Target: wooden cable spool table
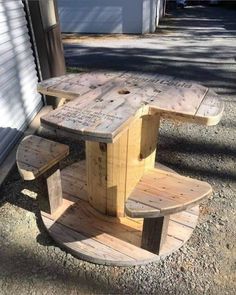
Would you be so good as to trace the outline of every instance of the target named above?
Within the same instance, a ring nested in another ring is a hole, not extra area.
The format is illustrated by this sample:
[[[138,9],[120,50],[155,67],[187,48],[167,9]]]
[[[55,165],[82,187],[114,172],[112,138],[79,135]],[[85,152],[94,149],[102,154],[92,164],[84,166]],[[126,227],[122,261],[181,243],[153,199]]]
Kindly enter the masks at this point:
[[[199,212],[197,204],[212,193],[211,185],[204,182],[179,175],[167,168],[155,163],[160,118],[164,117],[185,122],[192,122],[205,125],[214,125],[218,123],[223,113],[223,104],[214,92],[200,85],[167,77],[156,75],[143,75],[124,73],[85,73],[83,74],[73,74],[44,81],[38,87],[39,92],[59,97],[70,101],[41,118],[42,126],[53,131],[59,136],[65,136],[71,138],[83,138],[86,142],[86,160],[77,162],[61,170],[63,197],[63,204],[52,214],[41,212],[43,222],[52,238],[75,255],[92,262],[113,265],[133,265],[151,262],[178,249],[189,239],[197,223]]]

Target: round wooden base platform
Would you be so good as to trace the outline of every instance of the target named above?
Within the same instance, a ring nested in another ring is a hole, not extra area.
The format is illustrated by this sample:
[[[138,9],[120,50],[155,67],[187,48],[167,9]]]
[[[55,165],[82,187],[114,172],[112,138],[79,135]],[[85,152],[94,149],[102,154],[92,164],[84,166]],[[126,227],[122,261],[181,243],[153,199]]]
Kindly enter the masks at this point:
[[[180,248],[190,237],[197,223],[199,212],[199,207],[197,206],[182,212],[171,215],[169,225],[167,238],[159,256],[140,248],[142,231],[143,219],[132,219],[127,217],[119,218],[109,217],[101,214],[91,207],[87,200],[85,177],[85,163],[82,161],[65,168],[62,172],[63,198],[63,205],[52,215],[41,212],[43,222],[51,237],[61,246],[79,258],[95,263],[122,266],[145,264],[151,262],[157,261],[161,256],[165,256]]]

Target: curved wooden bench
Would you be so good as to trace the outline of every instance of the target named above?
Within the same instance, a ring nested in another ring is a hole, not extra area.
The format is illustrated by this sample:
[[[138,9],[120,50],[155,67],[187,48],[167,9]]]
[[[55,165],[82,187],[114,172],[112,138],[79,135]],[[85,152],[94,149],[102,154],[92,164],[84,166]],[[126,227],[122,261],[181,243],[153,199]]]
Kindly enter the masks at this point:
[[[36,136],[31,135],[24,138],[18,147],[16,157],[16,161],[19,173],[24,180],[32,180],[37,179],[39,188],[38,194],[42,197],[39,198],[40,206],[41,210],[51,213],[55,212],[58,207],[62,204],[62,192],[60,171],[59,166],[59,162],[66,157],[69,153],[69,146],[62,144]]]
[[[125,209],[127,216],[134,218],[144,218],[143,232],[142,237],[142,248],[158,254],[166,239],[169,220],[170,215],[184,210],[193,207],[202,200],[207,197],[212,193],[212,188],[208,183],[180,175],[172,172],[168,172],[160,169],[150,169],[140,180],[130,195],[126,202]]]

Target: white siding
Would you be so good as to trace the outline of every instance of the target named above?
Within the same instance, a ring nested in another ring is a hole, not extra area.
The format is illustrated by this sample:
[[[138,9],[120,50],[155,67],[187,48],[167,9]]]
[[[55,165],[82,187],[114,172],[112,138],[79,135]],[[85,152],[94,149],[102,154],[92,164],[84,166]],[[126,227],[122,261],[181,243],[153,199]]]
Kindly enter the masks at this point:
[[[24,130],[25,130],[28,124],[40,109],[42,105],[41,97],[37,92],[37,77],[34,59],[27,27],[27,23],[24,10],[23,5],[21,0],[0,0],[0,163],[2,162]]]
[[[58,0],[59,13],[62,32],[91,33],[143,33],[155,31],[156,11],[157,0]]]

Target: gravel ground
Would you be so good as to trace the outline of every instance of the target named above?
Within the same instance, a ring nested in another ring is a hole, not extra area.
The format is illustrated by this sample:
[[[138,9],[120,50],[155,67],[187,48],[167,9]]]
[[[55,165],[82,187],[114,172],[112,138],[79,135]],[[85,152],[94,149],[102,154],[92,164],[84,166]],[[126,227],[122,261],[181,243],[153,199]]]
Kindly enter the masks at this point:
[[[65,52],[69,66],[78,66],[83,69],[128,69],[133,70],[137,67],[145,71],[154,71],[166,74],[174,74],[185,79],[191,78],[213,88],[221,95],[226,104],[226,110],[222,121],[215,127],[206,128],[201,126],[180,124],[164,121],[161,127],[158,158],[160,162],[183,174],[207,181],[214,187],[214,195],[202,204],[199,223],[190,240],[180,250],[157,263],[135,267],[111,267],[95,265],[75,258],[58,247],[45,232],[40,220],[35,195],[26,189],[15,168],[0,191],[0,294],[162,294],[236,294],[236,240],[235,223],[236,164],[235,160],[236,150],[235,132],[236,122],[236,79],[235,46],[236,27],[235,20],[236,10],[217,8],[190,7],[182,11],[175,12],[166,19],[157,33],[143,38],[137,36],[113,38],[113,36],[97,38],[88,37],[76,40],[66,40]],[[66,164],[75,158],[84,156],[83,143],[71,143],[72,153]],[[81,147],[79,153],[74,149]],[[36,184],[30,183],[32,189]]]

